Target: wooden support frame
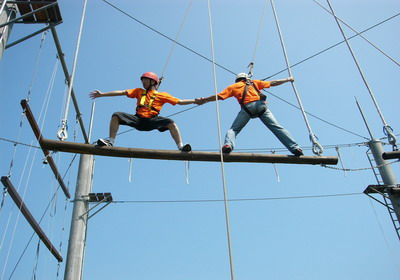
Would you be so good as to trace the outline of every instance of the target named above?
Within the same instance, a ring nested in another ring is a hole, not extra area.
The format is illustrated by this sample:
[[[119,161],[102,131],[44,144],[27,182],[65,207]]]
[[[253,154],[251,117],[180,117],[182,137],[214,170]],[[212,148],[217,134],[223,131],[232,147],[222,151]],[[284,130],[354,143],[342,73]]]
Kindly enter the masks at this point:
[[[386,160],[393,159],[400,159],[400,151],[394,151],[390,152],[385,152],[382,154],[382,158]]]
[[[64,193],[68,200],[71,196],[67,187],[64,182],[52,157],[50,153],[47,149],[42,148],[43,152],[47,160],[47,161],[51,168]],[[41,139],[43,139],[41,132],[28,103],[26,100],[21,100],[21,105],[22,107],[25,111],[26,116],[39,143],[40,143]]]
[[[222,160],[219,152],[199,152],[195,151],[189,152],[184,152],[172,150],[162,150],[146,149],[119,147],[100,147],[95,145],[53,140],[41,138],[39,142],[43,150],[51,150],[55,151],[105,156],[131,158],[140,158],[164,160],[200,161],[219,162]],[[266,154],[244,153],[232,153],[228,155],[223,155],[224,162],[238,162],[261,163],[274,163],[297,164],[324,164],[335,165],[338,161],[338,157],[314,156],[301,156],[299,157],[286,155]]]
[[[21,198],[11,182],[7,176],[2,176],[1,181],[6,188],[11,197],[14,201],[16,205],[36,233],[49,250],[58,261],[61,262],[63,261],[63,258],[53,245],[39,225]]]

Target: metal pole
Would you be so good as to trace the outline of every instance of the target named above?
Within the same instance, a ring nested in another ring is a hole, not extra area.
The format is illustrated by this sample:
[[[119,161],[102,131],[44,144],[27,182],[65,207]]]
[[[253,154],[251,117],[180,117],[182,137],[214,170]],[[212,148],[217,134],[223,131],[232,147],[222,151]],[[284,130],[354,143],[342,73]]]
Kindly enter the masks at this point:
[[[368,144],[374,157],[375,161],[378,166],[379,172],[385,185],[392,187],[398,183],[392,169],[382,157],[382,155],[384,152],[383,146],[380,140],[372,139]],[[393,206],[394,211],[396,214],[398,220],[400,220],[400,196],[391,194],[391,192],[388,192],[389,197]]]
[[[0,20],[0,24],[4,24],[16,18],[17,10],[16,5],[7,4],[1,6]],[[9,24],[0,28],[0,59],[2,58],[4,50],[8,40],[13,24]]]
[[[89,203],[87,197],[88,193],[90,193],[92,188],[93,160],[93,155],[82,154],[80,160],[74,204],[71,225],[65,271],[64,280],[78,280],[82,279],[86,238]]]

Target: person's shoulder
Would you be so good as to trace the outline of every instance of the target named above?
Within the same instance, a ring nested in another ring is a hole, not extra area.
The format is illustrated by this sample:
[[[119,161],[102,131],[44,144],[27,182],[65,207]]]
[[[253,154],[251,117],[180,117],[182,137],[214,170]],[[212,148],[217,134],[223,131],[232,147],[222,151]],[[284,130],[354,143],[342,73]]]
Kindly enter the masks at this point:
[[[126,90],[128,98],[129,97],[134,97],[143,93],[144,89],[140,88],[135,88],[133,89],[128,89]]]

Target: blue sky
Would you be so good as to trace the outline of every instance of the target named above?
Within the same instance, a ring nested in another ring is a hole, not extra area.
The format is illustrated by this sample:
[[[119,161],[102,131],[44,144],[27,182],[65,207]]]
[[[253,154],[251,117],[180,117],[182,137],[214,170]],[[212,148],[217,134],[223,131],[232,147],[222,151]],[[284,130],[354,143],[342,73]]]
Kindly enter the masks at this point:
[[[328,279],[399,279],[400,244],[386,209],[362,193],[366,186],[377,183],[366,156],[368,133],[355,102],[356,97],[362,107],[374,137],[383,139],[382,122],[345,44],[340,45],[292,68],[296,85],[306,111],[325,121],[309,116],[312,129],[325,149],[324,156],[336,156],[338,147],[344,167],[356,170],[347,172],[316,166],[226,163],[225,169],[232,251],[235,279]],[[187,185],[184,162],[133,159],[131,181],[129,160],[97,156],[95,160],[93,192],[111,192],[115,202],[89,220],[84,275],[84,279],[231,279],[223,198],[221,167],[220,163],[190,162]],[[26,118],[20,127],[22,110],[19,101],[30,95],[30,105],[46,138],[55,139],[64,112],[66,87],[60,65],[51,87],[51,77],[58,64],[53,38],[49,32],[40,51],[41,34],[6,50],[0,64],[1,119],[0,166],[2,176],[9,174],[12,159],[11,180],[38,221],[44,215],[41,225],[62,255],[66,256],[72,205],[58,188],[49,167],[42,164],[43,154],[41,150],[11,143],[6,139],[36,146],[36,142]],[[87,95],[94,89],[104,91],[141,87],[139,76],[147,70],[162,74],[173,43],[169,40],[132,19],[137,19],[170,38],[175,38],[190,2],[182,0],[108,1],[132,17],[125,15],[102,0],[95,0],[88,3],[76,70],[74,88],[86,127],[89,123],[92,102]],[[246,71],[255,49],[264,1],[211,0],[212,25],[216,62],[227,69],[216,68],[217,91],[221,91],[234,81],[234,73]],[[37,236],[28,244],[33,232],[8,195],[0,213],[0,278],[11,279],[31,279],[37,259],[37,279],[63,279],[65,263],[61,263],[57,278],[57,263],[42,243],[37,258]],[[275,4],[290,63],[294,64],[343,40],[333,17],[312,1],[276,0]],[[398,133],[398,81],[399,67],[357,36],[350,43],[388,124]],[[165,79],[160,89],[182,99],[205,97],[215,93],[213,66],[209,61],[180,46],[176,46],[164,74]],[[199,107],[164,105],[161,116],[171,116],[179,126],[184,142],[189,142],[195,150],[217,151],[219,147],[216,104],[211,103]],[[287,72],[272,76],[286,67],[270,4],[268,0],[255,58],[254,78],[286,79]],[[332,0],[337,16],[356,30],[362,31],[398,13],[400,9],[399,1],[356,1]],[[307,129],[300,111],[279,99],[298,105],[290,83],[269,90],[268,99],[270,109],[301,145],[306,155],[312,155]],[[212,57],[207,1],[194,0],[177,41],[208,59]],[[56,29],[71,72],[77,40],[83,1],[59,1],[64,22]],[[289,154],[259,120],[252,120],[238,136],[236,152],[247,151]],[[92,141],[107,136],[110,117],[114,111],[134,112],[135,101],[122,97],[96,99]],[[176,149],[169,133],[132,131],[117,136],[116,146],[156,149]],[[366,37],[399,62],[399,16],[364,33]],[[71,154],[57,153],[54,157],[73,195],[79,158]],[[222,135],[228,130],[239,109],[236,99],[219,102]],[[69,114],[69,141],[83,142],[83,137],[75,122],[75,113],[72,105]],[[40,27],[30,25],[14,25],[10,43]],[[399,176],[399,164],[395,163],[390,166]],[[355,33],[344,27],[347,37]],[[121,126],[120,132],[130,130]],[[25,248],[26,252],[16,266]],[[56,200],[50,203],[55,192]]]

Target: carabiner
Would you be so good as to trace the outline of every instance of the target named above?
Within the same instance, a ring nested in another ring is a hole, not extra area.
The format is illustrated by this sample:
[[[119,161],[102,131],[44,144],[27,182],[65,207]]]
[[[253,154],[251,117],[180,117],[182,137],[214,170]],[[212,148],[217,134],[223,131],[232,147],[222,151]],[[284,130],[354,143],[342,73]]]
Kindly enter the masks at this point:
[[[68,139],[68,134],[67,130],[68,126],[67,127],[67,122],[66,120],[62,120],[62,126],[59,130],[57,134],[58,139],[62,141],[64,141]]]
[[[312,132],[309,137],[310,137],[311,142],[313,143],[312,148],[313,153],[317,155],[321,155],[322,154],[324,150],[322,146],[323,145],[321,145],[317,142],[317,138]]]

